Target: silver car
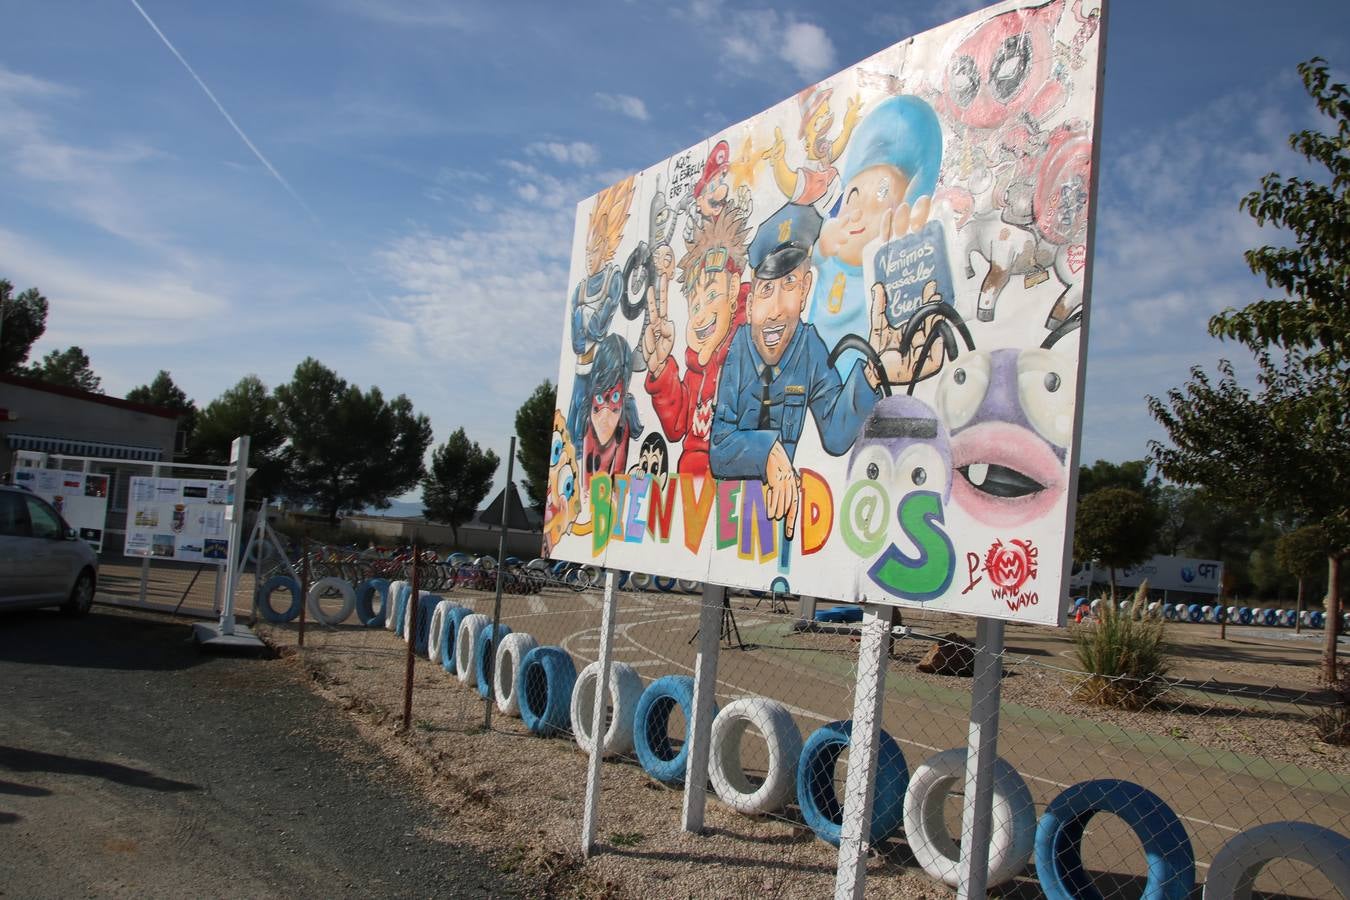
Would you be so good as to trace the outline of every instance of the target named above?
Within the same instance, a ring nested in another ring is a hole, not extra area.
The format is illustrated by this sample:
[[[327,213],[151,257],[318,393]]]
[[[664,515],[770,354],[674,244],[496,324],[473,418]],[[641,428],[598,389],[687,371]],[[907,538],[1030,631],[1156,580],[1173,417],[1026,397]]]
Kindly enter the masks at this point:
[[[62,611],[74,615],[87,615],[92,605],[97,579],[97,557],[93,549],[70,528],[50,504],[25,489],[0,485],[0,608],[59,606]]]

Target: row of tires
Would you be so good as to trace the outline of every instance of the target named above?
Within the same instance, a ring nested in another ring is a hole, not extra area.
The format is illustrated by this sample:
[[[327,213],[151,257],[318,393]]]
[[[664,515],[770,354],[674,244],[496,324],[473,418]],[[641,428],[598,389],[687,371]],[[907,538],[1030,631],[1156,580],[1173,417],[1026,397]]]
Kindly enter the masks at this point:
[[[413,642],[415,651],[494,702],[501,714],[520,718],[530,732],[544,736],[571,736],[583,751],[591,754],[597,741],[591,730],[599,692],[600,666],[596,661],[578,672],[570,655],[561,647],[539,645],[534,637],[491,622],[491,618],[424,591],[415,599],[407,582],[380,583],[356,602],[368,626],[382,626]],[[1140,839],[1149,862],[1145,897],[1172,900],[1187,898],[1196,880],[1195,854],[1181,820],[1159,797],[1139,785],[1119,780],[1094,780],[1071,786],[1050,802],[1038,823],[1030,790],[1014,767],[1000,758],[995,762],[988,884],[995,887],[1021,874],[1034,852],[1039,882],[1052,900],[1099,897],[1081,861],[1082,839],[1091,817],[1104,812],[1121,817]],[[775,700],[747,696],[716,710],[711,730],[708,778],[718,799],[747,816],[780,813],[794,798],[806,824],[823,840],[839,846],[844,806],[835,788],[836,763],[851,744],[851,721],[830,722],[803,739],[788,708]],[[881,731],[872,819],[867,840],[875,845],[902,830],[916,860],[932,878],[954,887],[958,882],[959,844],[946,828],[943,811],[949,792],[964,785],[967,752],[962,747],[937,753],[911,774],[897,741]],[[614,661],[606,691],[610,716],[599,746],[604,757],[634,756],[650,777],[670,785],[684,784],[689,743],[670,740],[670,718],[678,706],[687,724],[693,717],[693,678],[666,675],[645,686],[633,667]],[[1252,829],[1233,837],[1212,862],[1203,894],[1206,900],[1249,897],[1259,869],[1275,858],[1295,858],[1323,871],[1332,884],[1350,886],[1350,839],[1309,823],[1279,822]],[[762,780],[752,781],[741,763],[742,738],[752,727],[765,739],[769,759]]]
[[[1195,603],[1185,604],[1162,603],[1155,601],[1148,604],[1144,612],[1150,617],[1171,621],[1195,623],[1223,623],[1272,627],[1293,627],[1297,623],[1317,630],[1325,625],[1325,614],[1319,610],[1297,610],[1281,608],[1212,605]],[[1105,601],[1098,599],[1090,601],[1082,597],[1075,599],[1070,615],[1085,607],[1095,613]],[[1123,614],[1132,612],[1133,600],[1118,601],[1118,608]],[[1350,630],[1350,612],[1342,616],[1343,629]]]

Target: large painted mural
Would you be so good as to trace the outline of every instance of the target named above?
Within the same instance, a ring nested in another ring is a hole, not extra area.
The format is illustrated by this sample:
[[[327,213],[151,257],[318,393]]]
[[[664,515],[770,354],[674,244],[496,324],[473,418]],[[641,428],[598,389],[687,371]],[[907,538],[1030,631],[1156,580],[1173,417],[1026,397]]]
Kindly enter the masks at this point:
[[[1003,3],[898,44],[695,146],[604,190],[579,205],[565,314],[545,530],[545,555],[619,569],[849,601],[888,602],[1022,621],[1061,622],[1080,417],[1099,64],[1099,1],[1061,0],[1038,5]]]

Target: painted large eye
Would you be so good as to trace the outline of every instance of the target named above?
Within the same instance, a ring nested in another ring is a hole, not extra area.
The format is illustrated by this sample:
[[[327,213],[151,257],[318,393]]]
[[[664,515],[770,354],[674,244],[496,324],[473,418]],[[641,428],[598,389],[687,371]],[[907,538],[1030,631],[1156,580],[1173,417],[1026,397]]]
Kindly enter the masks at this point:
[[[622,396],[620,391],[616,389],[611,393],[609,401],[610,404],[618,404]]]
[[[950,68],[949,81],[951,96],[955,103],[962,108],[969,106],[977,94],[980,86],[980,74],[974,59],[966,54],[954,59]]]
[[[903,495],[918,490],[931,491],[945,498],[950,475],[948,465],[934,446],[926,443],[917,443],[905,449],[895,461],[895,471],[896,483]]]
[[[1066,447],[1072,435],[1076,372],[1073,360],[1053,351],[1041,349],[1029,349],[1020,353],[1017,364],[1019,401],[1028,420],[1040,435],[1056,447]]]
[[[1021,88],[1031,67],[1032,48],[1030,34],[1026,32],[1007,37],[999,48],[990,66],[990,90],[999,102],[1005,103],[1013,97]]]
[[[557,465],[561,457],[564,447],[564,440],[561,432],[555,430],[553,433],[550,455],[550,467]]]
[[[938,412],[950,430],[954,430],[967,424],[974,416],[985,396],[990,378],[990,358],[987,353],[977,352],[963,355],[956,361],[957,365],[949,365],[937,390],[936,401]]]
[[[850,466],[849,473],[850,482],[865,479],[879,482],[884,485],[889,484],[892,476],[893,463],[890,451],[885,445],[873,444],[862,448]]]
[[[561,474],[559,478],[559,491],[565,499],[569,500],[573,498],[575,491],[575,476],[571,467],[567,467]]]

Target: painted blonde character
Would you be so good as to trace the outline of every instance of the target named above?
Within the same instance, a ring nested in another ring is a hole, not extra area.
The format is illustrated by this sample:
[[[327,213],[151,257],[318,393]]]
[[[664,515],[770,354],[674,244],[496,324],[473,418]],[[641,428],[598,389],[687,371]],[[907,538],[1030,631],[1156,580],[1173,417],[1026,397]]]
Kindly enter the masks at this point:
[[[776,128],[774,144],[763,154],[763,159],[771,161],[775,182],[784,195],[794,204],[813,205],[829,194],[838,180],[839,174],[834,164],[841,157],[858,121],[861,102],[857,96],[848,99],[840,134],[832,140],[829,135],[835,120],[830,104],[832,89],[817,86],[808,87],[797,96],[801,119],[798,136],[804,143],[807,163],[794,171],[786,162],[786,145],[780,128]]]
[[[568,435],[583,434],[592,393],[590,374],[598,345],[609,333],[616,312],[619,308],[624,287],[622,272],[613,260],[630,214],[630,208],[635,191],[635,176],[630,176],[601,192],[597,197],[589,219],[585,251],[586,276],[574,289],[571,299],[571,333],[572,349],[576,355],[575,378],[566,421]]]
[[[581,513],[580,486],[580,474],[574,446],[569,436],[565,419],[561,412],[555,410],[551,448],[547,498],[545,506],[543,555],[547,557],[569,531]]]

